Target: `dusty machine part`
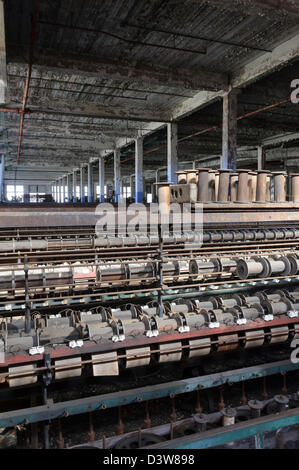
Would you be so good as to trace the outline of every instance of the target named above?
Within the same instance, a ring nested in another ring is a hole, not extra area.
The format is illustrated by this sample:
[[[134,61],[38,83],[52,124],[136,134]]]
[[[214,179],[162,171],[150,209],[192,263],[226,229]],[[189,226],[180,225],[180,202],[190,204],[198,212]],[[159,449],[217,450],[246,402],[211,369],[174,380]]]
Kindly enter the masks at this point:
[[[238,259],[237,262],[236,272],[238,277],[241,279],[246,279],[249,277],[267,277],[270,269],[267,261],[263,258],[256,257],[248,260],[242,259]]]
[[[264,404],[260,400],[254,399],[256,400],[250,400],[248,403],[248,405],[250,409],[250,414],[253,419],[255,418],[259,418],[261,416],[261,412],[263,408]]]
[[[207,168],[199,168],[198,170],[197,168],[198,176],[198,201],[204,203],[208,202],[209,197],[209,193],[208,195],[209,189],[209,169]]]
[[[221,412],[223,417],[223,426],[229,426],[235,424],[235,420],[237,415],[237,410],[233,408],[229,407],[225,407]]]
[[[208,179],[208,198],[207,202],[214,202],[217,200],[216,195],[216,175],[217,171],[215,170],[209,170]]]
[[[271,202],[272,198],[271,191],[272,178],[272,174],[270,171],[266,179],[266,200],[267,202]]]
[[[256,198],[256,202],[266,202],[267,198],[267,176],[268,176],[270,172],[266,170],[261,170],[257,172],[257,183]]]
[[[231,202],[236,202],[237,200],[238,188],[238,184],[239,174],[237,173],[231,173],[230,176],[230,198]]]
[[[238,169],[238,176],[239,174],[238,180],[237,201],[243,203],[250,201],[249,200],[249,193],[248,180],[248,176],[249,170],[244,169],[240,169],[239,171]]]
[[[216,171],[215,176],[215,201],[218,201],[219,185],[219,178],[220,174],[219,171]]]
[[[228,200],[229,191],[230,175],[230,170],[226,170],[222,169],[223,170],[219,170],[219,178],[218,197],[218,202],[227,202]]]
[[[249,200],[250,202],[254,202],[256,201],[256,197],[257,179],[257,172],[255,171],[249,171],[248,176],[248,180],[249,196]]]
[[[186,176],[186,183],[189,184],[198,184],[198,173],[197,169],[187,169],[189,170],[185,170]]]
[[[284,395],[280,394],[282,395],[277,395],[274,397],[274,401],[276,404],[278,408],[278,411],[281,412],[285,411],[288,408],[289,404],[289,398],[285,395]]]
[[[187,183],[186,174],[184,170],[181,170],[176,172],[177,176],[178,184],[185,184]]]
[[[286,180],[287,172],[283,171],[274,171],[276,172],[272,172],[273,176],[274,184],[274,198],[275,202],[286,202]]]
[[[290,173],[291,181],[291,201],[294,202],[299,202],[299,173],[292,173],[291,175]]]
[[[197,184],[191,183],[189,184],[184,184],[172,185],[170,188],[170,202],[173,203],[183,204],[184,203],[196,203],[198,198],[198,189]]]
[[[166,182],[162,183],[156,183],[158,195],[159,209],[160,214],[169,214],[170,210],[170,186],[174,184],[170,182]]]

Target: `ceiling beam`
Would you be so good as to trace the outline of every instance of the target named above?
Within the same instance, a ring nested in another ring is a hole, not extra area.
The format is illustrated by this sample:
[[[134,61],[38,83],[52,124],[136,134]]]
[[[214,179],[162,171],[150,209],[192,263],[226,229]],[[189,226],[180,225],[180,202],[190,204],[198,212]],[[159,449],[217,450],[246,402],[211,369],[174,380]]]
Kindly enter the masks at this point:
[[[86,103],[82,101],[72,101],[54,100],[44,96],[39,98],[35,97],[30,98],[28,103],[27,110],[30,113],[37,113],[63,115],[69,115],[83,117],[99,118],[117,120],[127,120],[147,122],[167,122],[170,120],[170,116],[167,110],[155,109],[147,107],[139,108],[135,106],[107,105],[103,105],[92,103]],[[15,110],[17,114],[21,103],[12,101],[7,105],[7,109],[11,111]]]
[[[205,69],[196,68],[190,69],[173,68],[154,64],[150,64],[112,59],[84,54],[61,53],[60,51],[48,49],[39,49],[36,47],[34,52],[33,65],[41,69],[65,74],[89,76],[93,76],[99,79],[129,80],[149,86],[164,86],[185,89],[198,90],[202,89],[215,90],[227,88],[228,84],[228,75],[220,72],[212,72]],[[13,63],[22,64],[26,63],[26,50],[9,44],[7,55],[7,63]]]
[[[266,53],[261,55],[256,59],[248,63],[238,70],[232,71],[232,77],[231,84],[234,88],[247,86],[249,84],[256,81],[266,75],[273,72],[283,66],[284,66],[290,62],[299,58],[299,33],[288,40],[275,47],[271,53]]]

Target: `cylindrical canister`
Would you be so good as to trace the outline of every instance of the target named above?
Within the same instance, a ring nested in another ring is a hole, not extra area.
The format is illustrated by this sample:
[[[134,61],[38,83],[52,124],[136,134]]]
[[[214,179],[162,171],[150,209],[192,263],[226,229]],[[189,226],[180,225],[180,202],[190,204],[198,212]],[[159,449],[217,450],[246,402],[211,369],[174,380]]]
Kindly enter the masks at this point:
[[[274,198],[275,202],[286,202],[286,177],[287,173],[284,171],[276,171],[271,174],[273,174],[274,182]]]
[[[237,201],[238,180],[239,174],[237,173],[231,173],[230,176],[230,200],[233,202]]]
[[[216,170],[209,170],[208,179],[208,202],[215,202],[216,200]]]
[[[294,202],[299,202],[299,173],[293,173],[290,175],[291,179],[291,201]]]
[[[159,183],[155,183],[157,187],[158,191],[158,195],[159,209],[160,213],[169,213],[170,211],[170,186],[174,184],[170,182],[163,182]]]
[[[186,180],[187,184],[197,184],[198,180],[198,174],[196,169],[188,169],[190,170],[185,170],[186,176]]]
[[[258,202],[266,202],[266,189],[267,177],[269,173],[269,171],[265,170],[259,170],[257,176],[257,181],[256,200]]]
[[[208,197],[209,179],[209,169],[205,168],[199,168],[198,170],[197,168],[198,176],[198,201],[204,203],[208,201]]]
[[[249,201],[254,202],[256,201],[256,195],[257,177],[257,172],[253,171],[250,171],[248,174],[248,179],[249,197]]]
[[[237,200],[238,202],[242,202],[243,203],[248,202],[249,198],[248,177],[249,170],[239,169],[241,170],[238,170],[239,177],[238,181]]]
[[[270,171],[268,175],[267,174],[266,185],[266,201],[269,202],[271,201],[271,186],[272,178],[272,174]]]
[[[178,184],[186,184],[187,182],[186,178],[186,174],[184,170],[180,170],[182,171],[177,171],[176,174],[177,174]]]
[[[219,178],[218,197],[218,202],[227,202],[228,200],[229,187],[230,175],[230,170],[219,170]]]

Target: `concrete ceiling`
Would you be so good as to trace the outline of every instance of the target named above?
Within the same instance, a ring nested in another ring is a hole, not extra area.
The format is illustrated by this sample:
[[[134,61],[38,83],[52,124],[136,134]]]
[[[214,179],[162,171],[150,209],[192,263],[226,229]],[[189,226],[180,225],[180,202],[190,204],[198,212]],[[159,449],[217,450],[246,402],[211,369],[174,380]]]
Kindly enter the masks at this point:
[[[166,137],[165,122],[179,122],[179,160],[192,160],[221,153],[221,127],[203,133],[203,129],[222,125],[222,96],[230,84],[240,88],[239,101],[238,145],[242,147],[259,145],[266,139],[296,132],[299,123],[298,106],[286,103],[250,117],[244,118],[245,114],[289,98],[291,81],[299,76],[299,9],[295,1],[276,2],[272,0],[149,0],[145,2],[134,0],[40,0],[34,38],[31,33],[35,4],[34,0],[5,0],[5,16],[7,76],[8,86],[4,108],[14,112],[2,112],[2,130],[7,129],[7,163],[12,168],[16,166],[19,140],[20,117],[19,110],[22,109],[29,57],[32,50],[32,68],[18,164],[24,167],[52,169],[64,173],[100,155],[106,155],[108,172],[112,170],[111,149],[121,146],[122,174],[132,174],[134,163],[134,138],[144,134],[144,169],[166,165]],[[296,138],[284,146],[299,144]],[[54,179],[49,171],[49,180]]]

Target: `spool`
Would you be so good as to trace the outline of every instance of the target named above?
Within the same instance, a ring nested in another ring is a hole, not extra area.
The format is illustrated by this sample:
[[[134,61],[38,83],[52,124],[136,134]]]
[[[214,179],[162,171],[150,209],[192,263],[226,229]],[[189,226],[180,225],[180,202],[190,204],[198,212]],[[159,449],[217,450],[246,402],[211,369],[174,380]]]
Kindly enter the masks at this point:
[[[272,173],[274,178],[274,198],[275,202],[281,203],[282,202],[286,202],[286,175],[288,174],[284,171],[277,171]]]
[[[257,181],[256,198],[256,202],[266,202],[267,188],[266,190],[267,178],[268,174],[269,176],[269,171],[265,170],[262,170],[257,172]]]
[[[256,201],[256,196],[257,178],[257,172],[253,171],[250,171],[248,174],[248,179],[249,197],[249,201],[254,202]]]
[[[241,203],[245,203],[249,201],[249,197],[248,176],[249,170],[240,169],[238,172],[239,176],[238,180],[237,201]]]
[[[293,173],[290,175],[291,179],[291,201],[294,202],[299,202],[299,173]]]
[[[239,174],[237,173],[231,173],[230,178],[230,198],[231,202],[233,202],[237,201],[238,182]]]
[[[187,183],[186,174],[184,170],[180,170],[182,171],[177,171],[176,174],[177,174],[178,184],[185,184]]]
[[[218,201],[218,197],[219,185],[219,171],[216,171],[215,174],[215,201]]]
[[[189,184],[197,184],[198,182],[198,171],[195,169],[188,169],[190,170],[185,170],[186,178],[186,183]]]
[[[229,184],[230,176],[230,170],[219,170],[219,178],[218,197],[218,202],[222,202],[223,203],[228,201]]]
[[[209,184],[209,169],[205,168],[200,168],[196,170],[198,173],[198,201],[204,203],[208,202],[209,196],[208,198]]]
[[[212,202],[216,201],[216,170],[209,170],[208,179],[208,202]]]
[[[159,207],[160,214],[169,214],[170,212],[170,186],[174,184],[170,182],[165,182],[161,183],[154,183],[157,187]]]
[[[267,175],[266,182],[266,202],[270,202],[271,200],[271,183],[272,173],[270,173]]]

